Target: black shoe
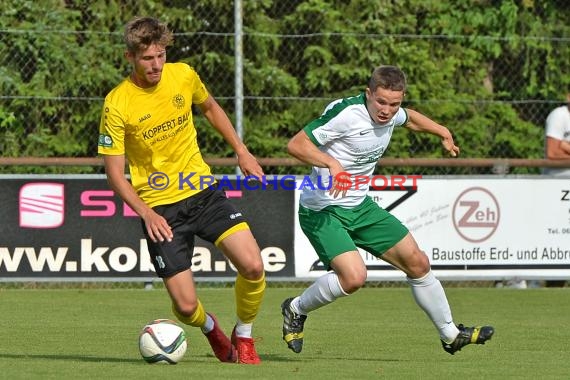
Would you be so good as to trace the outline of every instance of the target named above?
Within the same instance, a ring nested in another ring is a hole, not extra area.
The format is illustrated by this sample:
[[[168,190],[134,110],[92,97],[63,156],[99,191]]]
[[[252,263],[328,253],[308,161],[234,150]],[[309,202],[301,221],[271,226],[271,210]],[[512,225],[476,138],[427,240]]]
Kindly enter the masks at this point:
[[[485,344],[486,341],[490,340],[494,333],[494,329],[492,326],[474,327],[466,327],[462,324],[457,326],[460,331],[455,340],[451,343],[446,343],[442,341],[443,349],[452,355],[456,352],[461,350],[465,346],[471,344]]]
[[[291,310],[290,304],[293,298],[288,298],[281,304],[282,314],[284,318],[283,323],[283,339],[287,344],[289,349],[290,349],[296,353],[301,353],[303,342],[303,333],[304,323],[308,316],[297,314]]]

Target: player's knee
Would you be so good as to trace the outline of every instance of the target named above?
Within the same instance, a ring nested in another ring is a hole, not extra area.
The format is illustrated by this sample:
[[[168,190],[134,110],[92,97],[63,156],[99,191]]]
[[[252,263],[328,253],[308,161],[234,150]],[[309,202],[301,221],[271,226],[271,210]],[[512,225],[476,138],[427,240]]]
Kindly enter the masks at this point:
[[[409,271],[408,276],[412,278],[419,278],[425,276],[430,270],[430,264],[429,259],[426,254],[421,250],[419,249],[414,253],[412,262],[409,266]]]
[[[190,301],[178,302],[175,307],[176,307],[176,311],[183,317],[188,318],[190,317],[196,312],[198,304],[196,299],[196,301]]]
[[[261,259],[251,260],[245,265],[241,266],[238,270],[241,276],[249,280],[253,281],[258,280],[263,277],[264,273],[264,268],[263,263]]]
[[[367,271],[353,271],[347,274],[343,274],[343,276],[339,276],[339,280],[342,288],[346,293],[350,294],[355,292],[359,289],[365,284],[367,277]]]

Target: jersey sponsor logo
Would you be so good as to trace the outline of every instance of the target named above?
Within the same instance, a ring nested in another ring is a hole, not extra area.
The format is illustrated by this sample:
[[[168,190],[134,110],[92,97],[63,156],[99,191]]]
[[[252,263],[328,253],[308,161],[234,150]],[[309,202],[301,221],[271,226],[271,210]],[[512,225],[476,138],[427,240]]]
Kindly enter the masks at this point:
[[[40,229],[47,228],[56,228],[62,225],[64,221],[64,185],[59,183],[30,183],[25,185],[20,189],[19,200],[19,221],[20,227]]]
[[[372,163],[378,161],[379,159],[382,155],[384,151],[384,150],[383,146],[379,149],[374,151],[367,154],[356,157],[355,162],[357,164],[363,164]]]
[[[106,134],[100,134],[98,140],[98,145],[102,147],[112,147],[113,145],[113,140],[111,136]]]
[[[185,103],[185,99],[182,94],[177,94],[173,97],[172,102],[175,108],[180,109],[184,107]]]
[[[371,132],[373,130],[367,130],[363,131],[360,131],[360,135],[365,135]]]
[[[151,118],[151,114],[147,114],[139,118],[139,123],[143,123],[142,122]]]

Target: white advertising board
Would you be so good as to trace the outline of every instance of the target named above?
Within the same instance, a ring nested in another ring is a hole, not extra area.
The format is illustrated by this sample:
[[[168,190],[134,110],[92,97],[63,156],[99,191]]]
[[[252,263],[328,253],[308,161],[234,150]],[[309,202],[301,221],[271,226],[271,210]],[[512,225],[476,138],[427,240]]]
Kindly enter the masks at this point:
[[[379,205],[388,210],[406,225],[429,258],[434,272],[440,279],[455,280],[497,280],[513,278],[526,279],[570,279],[570,180],[549,178],[498,178],[453,177],[449,178],[427,178],[415,179],[417,187],[413,188],[412,181],[405,182],[405,186],[393,186],[381,191],[371,190],[369,194]],[[296,278],[313,278],[324,274],[324,269],[312,247],[302,232],[296,218],[295,231],[295,250]],[[368,280],[400,280],[405,278],[404,274],[366,252],[360,251],[368,268]]]

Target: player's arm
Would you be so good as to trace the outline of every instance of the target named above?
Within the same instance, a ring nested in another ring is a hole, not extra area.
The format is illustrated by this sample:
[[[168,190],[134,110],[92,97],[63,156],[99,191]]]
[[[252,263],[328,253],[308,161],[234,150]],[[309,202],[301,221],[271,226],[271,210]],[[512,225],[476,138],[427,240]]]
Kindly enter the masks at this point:
[[[570,143],[566,141],[558,139],[548,136],[546,138],[546,158],[551,159],[570,159]]]
[[[437,123],[426,116],[412,109],[406,109],[408,116],[408,122],[405,126],[414,131],[429,133],[440,137],[443,147],[449,152],[451,156],[456,157],[459,153],[459,148],[455,144],[451,132],[445,127]]]
[[[294,136],[290,140],[287,146],[288,153],[303,162],[317,167],[328,168],[333,179],[333,183],[331,189],[331,194],[336,198],[340,193],[343,197],[346,193],[346,189],[341,188],[336,181],[337,175],[345,171],[339,161],[330,155],[318,149],[318,148],[310,139],[304,130],[301,130]]]
[[[570,155],[570,142],[563,140],[562,142],[561,140],[560,146],[563,151]]]
[[[197,105],[209,122],[222,136],[226,142],[230,144],[237,156],[238,160],[238,164],[242,172],[247,176],[254,176],[261,179],[264,174],[262,169],[253,155],[248,150],[246,146],[241,140],[237,134],[230,120],[225,112],[213,97],[209,95],[206,101]]]
[[[144,220],[147,231],[150,237],[154,242],[167,240],[171,241],[173,235],[170,227],[164,218],[158,214],[143,201],[136,193],[130,182],[124,177],[125,159],[125,155],[104,155],[103,158],[108,182],[112,190],[116,193]]]
[[[294,136],[290,140],[287,146],[288,153],[303,162],[317,167],[328,168],[332,170],[338,167],[341,167],[340,163],[334,158],[328,154],[321,151],[315,145],[309,138],[305,131],[301,130]]]

